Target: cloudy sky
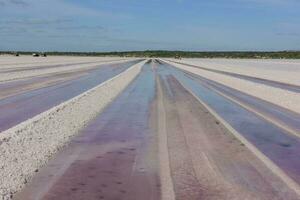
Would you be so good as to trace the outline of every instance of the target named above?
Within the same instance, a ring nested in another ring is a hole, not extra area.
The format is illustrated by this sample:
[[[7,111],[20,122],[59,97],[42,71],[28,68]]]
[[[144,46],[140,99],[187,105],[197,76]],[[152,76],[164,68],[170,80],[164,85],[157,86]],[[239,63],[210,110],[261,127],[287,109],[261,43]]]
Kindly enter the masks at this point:
[[[114,51],[155,49],[178,50],[300,50],[300,0],[0,0],[0,50],[63,51]]]

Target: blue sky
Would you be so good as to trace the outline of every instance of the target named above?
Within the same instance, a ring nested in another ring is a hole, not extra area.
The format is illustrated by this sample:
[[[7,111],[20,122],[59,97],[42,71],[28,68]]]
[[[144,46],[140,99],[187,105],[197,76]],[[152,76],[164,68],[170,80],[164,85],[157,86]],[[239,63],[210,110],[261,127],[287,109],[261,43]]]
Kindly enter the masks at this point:
[[[227,50],[300,50],[300,0],[80,0],[0,0],[0,50],[65,51],[114,51],[160,49],[169,50],[197,50],[202,51]]]

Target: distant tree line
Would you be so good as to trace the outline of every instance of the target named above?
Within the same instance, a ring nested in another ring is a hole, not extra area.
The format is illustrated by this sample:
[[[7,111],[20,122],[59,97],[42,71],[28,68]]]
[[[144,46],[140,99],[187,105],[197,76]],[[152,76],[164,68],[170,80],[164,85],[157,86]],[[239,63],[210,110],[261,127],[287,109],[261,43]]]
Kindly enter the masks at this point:
[[[285,59],[300,59],[300,51],[282,51],[266,52],[258,51],[260,52],[252,51],[214,51],[208,52],[210,51],[205,52],[191,51],[175,51],[153,50],[149,50],[147,51],[137,51],[115,52],[42,52],[48,55],[58,55],[81,56],[109,56],[132,57],[173,57],[196,58],[249,58],[266,59],[270,58]],[[0,51],[0,54],[9,54],[14,55],[18,54],[23,55],[31,55],[35,53],[41,53],[39,52],[20,52],[4,51]]]

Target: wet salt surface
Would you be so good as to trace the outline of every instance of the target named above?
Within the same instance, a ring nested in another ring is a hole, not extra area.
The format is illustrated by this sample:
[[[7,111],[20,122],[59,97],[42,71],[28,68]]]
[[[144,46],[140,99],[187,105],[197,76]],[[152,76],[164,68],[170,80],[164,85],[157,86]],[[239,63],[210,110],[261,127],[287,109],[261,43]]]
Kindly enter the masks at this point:
[[[193,74],[189,72],[183,71],[186,75],[187,76],[195,79],[200,82],[200,83],[213,88],[245,104],[253,108],[266,116],[267,116],[276,121],[288,127],[297,133],[300,133],[300,114],[294,112],[281,107],[258,98],[252,96],[221,84],[203,77],[202,76]]]
[[[94,70],[88,70],[81,73],[79,72],[73,72],[57,73],[49,75],[37,77],[32,77],[19,80],[16,80],[5,82],[0,83],[0,91],[9,91],[21,88],[24,86],[29,86],[33,84],[46,82],[55,79],[61,78],[65,78],[67,82],[67,79],[73,76],[75,77],[71,79],[84,75],[89,72]],[[65,81],[60,81],[63,82]]]
[[[159,189],[157,181],[157,173],[148,169],[145,164],[145,153],[150,135],[149,122],[149,116],[151,104],[154,98],[155,90],[155,81],[154,74],[148,63],[143,68],[141,73],[111,104],[83,130],[79,137],[74,139],[65,151],[72,153],[68,154],[62,153],[63,158],[58,155],[59,160],[64,161],[53,165],[64,165],[66,160],[68,160],[77,149],[82,149],[76,158],[64,173],[49,189],[46,193],[41,195],[39,199],[49,200],[52,199],[122,199],[126,200],[139,199],[159,199]],[[33,186],[33,191],[29,188],[19,195],[24,199],[31,199],[37,189]],[[35,184],[42,188],[37,191],[43,191],[43,187],[47,187],[49,179],[42,179],[40,183],[37,176]],[[53,164],[50,163],[50,169]]]
[[[42,112],[51,108],[84,92],[96,86],[118,74],[129,68],[131,66],[139,62],[140,61],[133,61],[117,64],[113,64],[101,65],[99,69],[93,71],[87,75],[81,77],[76,79],[65,82],[61,84],[56,85],[35,90],[24,93],[14,96],[10,97],[0,100],[0,132],[6,130],[11,127]]]
[[[253,113],[248,111],[235,103],[221,96],[212,90],[206,87],[197,80],[192,77],[188,77],[184,72],[166,65],[161,65],[161,74],[168,75],[172,75],[175,77],[187,87],[196,95],[200,98],[214,110],[228,123],[237,131],[242,135],[277,165],[282,169],[293,179],[300,184],[300,141],[299,137],[287,133],[283,130]]]

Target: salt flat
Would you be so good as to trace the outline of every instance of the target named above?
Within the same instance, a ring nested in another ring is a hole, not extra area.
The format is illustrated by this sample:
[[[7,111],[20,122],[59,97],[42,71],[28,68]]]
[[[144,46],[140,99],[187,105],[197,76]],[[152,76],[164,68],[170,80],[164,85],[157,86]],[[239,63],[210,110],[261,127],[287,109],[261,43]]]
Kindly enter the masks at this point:
[[[10,200],[55,199],[122,199],[169,200],[180,199],[199,200],[230,200],[237,199],[290,200],[299,199],[300,193],[300,106],[300,86],[296,84],[299,71],[299,61],[295,60],[187,59],[182,60],[108,57],[80,57],[54,56],[36,58],[28,56],[14,57],[0,55],[0,199]]]
[[[294,92],[282,89],[259,83],[243,79],[244,78],[238,78],[223,74],[206,70],[206,69],[189,66],[180,63],[185,63],[182,61],[170,60],[174,62],[165,61],[171,64],[180,68],[218,82],[219,83],[235,89],[245,93],[272,103],[280,106],[295,112],[300,113],[300,106],[298,102],[300,101],[300,97],[299,93]],[[287,83],[289,79],[294,81],[292,82],[299,82],[299,77],[297,72],[288,72],[290,71],[283,72],[275,70],[273,76],[268,75],[273,72],[269,69],[270,73],[266,73],[266,71],[262,70],[257,66],[252,67],[248,66],[245,70],[241,67],[235,65],[235,68],[230,70],[228,69],[226,70],[233,73],[239,70],[243,71],[243,75],[248,75],[252,73],[251,75],[256,75],[253,77],[264,78],[266,76],[270,80],[277,81],[285,78]],[[228,61],[231,62],[235,62],[239,63],[239,60],[235,61]],[[198,64],[194,66],[200,66],[198,61]],[[261,64],[260,61],[255,61]],[[264,77],[261,75],[264,74]],[[214,59],[211,60],[214,61]]]
[[[123,58],[117,57],[90,57],[84,56],[80,57],[76,56],[56,56],[40,57],[36,57],[24,55],[18,57],[3,55],[1,56],[0,57],[0,70],[6,69],[17,68],[25,68],[35,66],[43,67],[44,66],[62,64],[74,63],[95,62],[102,62],[114,60],[120,60]]]
[[[202,67],[229,72],[262,78],[270,80],[273,80],[291,84],[300,85],[300,60],[295,60],[273,59],[197,59],[185,59],[180,60],[180,62],[191,64]]]

